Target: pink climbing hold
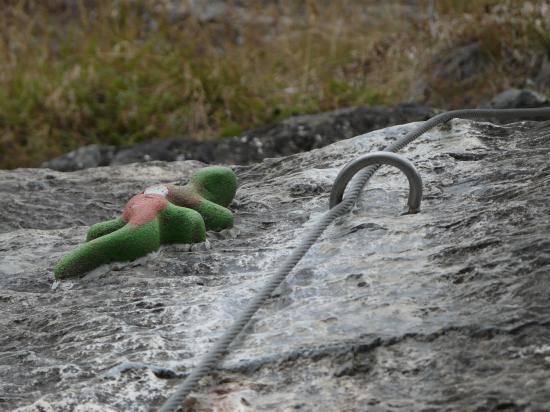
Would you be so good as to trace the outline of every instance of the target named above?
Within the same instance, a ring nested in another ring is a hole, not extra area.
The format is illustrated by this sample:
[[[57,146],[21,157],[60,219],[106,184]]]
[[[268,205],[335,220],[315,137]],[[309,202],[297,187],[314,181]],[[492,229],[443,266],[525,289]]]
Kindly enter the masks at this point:
[[[139,194],[132,197],[125,207],[122,216],[123,220],[131,224],[140,225],[151,222],[162,210],[166,209],[169,203],[167,199],[160,195],[154,194]]]

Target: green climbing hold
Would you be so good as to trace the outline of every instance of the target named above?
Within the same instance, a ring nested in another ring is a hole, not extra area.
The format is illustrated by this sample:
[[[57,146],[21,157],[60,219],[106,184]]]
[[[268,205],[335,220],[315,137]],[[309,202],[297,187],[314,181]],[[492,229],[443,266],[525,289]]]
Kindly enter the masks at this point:
[[[93,225],[88,231],[85,243],[67,254],[58,262],[54,269],[56,279],[82,276],[87,272],[103,264],[130,261],[157,250],[161,244],[184,243],[197,243],[206,240],[206,230],[219,231],[233,226],[233,214],[228,208],[237,190],[237,177],[230,168],[214,166],[202,169],[195,174],[186,186],[168,185],[158,185],[150,187],[132,198],[126,205],[122,216],[117,218]]]

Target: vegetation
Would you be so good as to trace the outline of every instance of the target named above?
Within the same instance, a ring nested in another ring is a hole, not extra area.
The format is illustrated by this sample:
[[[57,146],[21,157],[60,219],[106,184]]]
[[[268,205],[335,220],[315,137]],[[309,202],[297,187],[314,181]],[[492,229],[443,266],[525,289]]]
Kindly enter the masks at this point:
[[[337,2],[296,1],[280,2],[247,1],[247,8],[232,7],[216,19],[207,21],[191,13],[174,12],[170,0],[70,1],[5,0],[0,16],[0,169],[33,165],[88,143],[128,144],[154,138],[181,136],[196,138],[229,136],[294,115],[358,105],[392,104],[410,99],[441,107],[473,106],[508,87],[530,85],[545,56],[550,56],[550,9],[545,1],[427,0],[414,7],[402,2],[380,2],[372,0]],[[468,70],[459,62],[453,65],[451,56],[455,47],[476,44],[474,57],[470,58],[474,70]]]

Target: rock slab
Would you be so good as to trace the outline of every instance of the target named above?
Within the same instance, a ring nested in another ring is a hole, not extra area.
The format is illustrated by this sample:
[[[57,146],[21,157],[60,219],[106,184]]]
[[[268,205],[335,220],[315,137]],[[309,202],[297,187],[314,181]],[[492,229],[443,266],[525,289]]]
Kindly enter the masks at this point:
[[[92,145],[86,146],[46,162],[42,166],[61,171],[72,171],[101,166],[127,164],[136,162],[188,160],[192,159],[207,163],[246,164],[258,162],[265,158],[285,156],[322,147],[342,139],[350,138],[359,134],[392,125],[428,119],[435,111],[424,106],[410,103],[397,105],[393,107],[355,107],[317,114],[291,117],[278,123],[255,130],[239,136],[199,141],[195,139],[181,138],[160,139],[120,148],[112,146]]]
[[[550,410],[550,239],[550,165],[550,122],[521,122],[505,125],[457,120],[431,131],[401,152],[417,166],[424,181],[424,198],[420,214],[404,215],[407,192],[407,179],[391,167],[383,167],[370,183],[355,211],[331,226],[269,302],[263,308],[213,376],[207,378],[186,405],[188,410],[301,411],[445,411]],[[241,183],[233,205],[237,226],[201,245],[167,247],[141,261],[106,268],[70,282],[54,283],[50,272],[61,255],[82,241],[88,225],[115,216],[130,196],[152,183],[182,183],[203,164],[197,161],[149,162],[63,173],[45,169],[23,169],[0,172],[0,331],[0,409],[24,411],[146,411],[157,408],[258,290],[307,229],[327,208],[330,187],[340,167],[359,155],[382,147],[414,128],[415,123],[380,130],[292,156],[265,159],[259,164],[234,167]]]

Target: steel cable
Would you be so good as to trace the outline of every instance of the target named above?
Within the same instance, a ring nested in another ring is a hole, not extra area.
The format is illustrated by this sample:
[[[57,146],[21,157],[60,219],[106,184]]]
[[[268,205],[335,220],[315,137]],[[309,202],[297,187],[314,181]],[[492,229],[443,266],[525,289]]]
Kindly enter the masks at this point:
[[[260,291],[256,294],[248,306],[216,342],[171,396],[165,402],[160,409],[160,412],[175,412],[183,401],[196,386],[200,380],[208,374],[224,356],[232,342],[240,334],[257,311],[282,282],[330,224],[337,218],[342,216],[350,211],[359,197],[362,190],[374,173],[380,166],[374,165],[362,170],[352,182],[347,194],[340,203],[328,210],[312,228],[283,264]],[[517,109],[469,109],[449,111],[437,115],[424,122],[418,127],[394,143],[385,148],[385,152],[395,152],[401,149],[432,128],[440,124],[455,118],[475,119],[480,118],[495,118],[507,120],[522,118],[536,118],[543,117],[550,118],[550,107],[543,108]]]

